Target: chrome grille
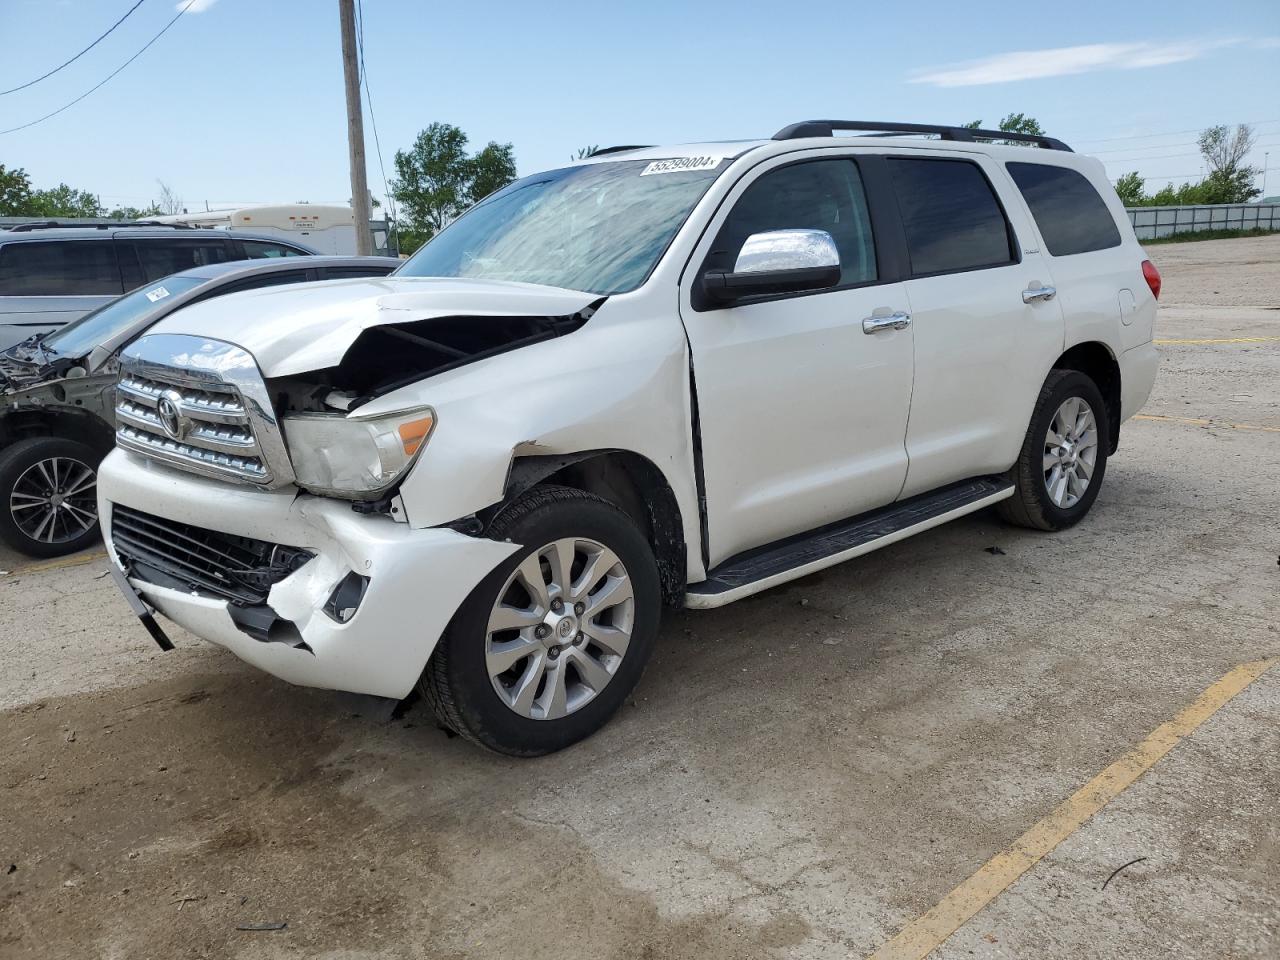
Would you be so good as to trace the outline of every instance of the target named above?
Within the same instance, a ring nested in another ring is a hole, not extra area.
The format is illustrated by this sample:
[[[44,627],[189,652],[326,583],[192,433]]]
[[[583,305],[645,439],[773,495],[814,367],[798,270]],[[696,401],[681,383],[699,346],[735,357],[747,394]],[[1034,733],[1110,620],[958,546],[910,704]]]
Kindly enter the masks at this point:
[[[273,487],[292,481],[292,472],[275,418],[267,400],[265,386],[251,357],[242,348],[193,336],[157,335],[143,338],[122,354],[122,370],[116,394],[117,445],[201,475]]]
[[[132,576],[162,586],[192,590],[226,599],[238,604],[258,604],[266,602],[271,587],[306,563],[314,555],[302,549],[205,529],[160,517],[117,504],[112,509],[110,528],[112,545]]]

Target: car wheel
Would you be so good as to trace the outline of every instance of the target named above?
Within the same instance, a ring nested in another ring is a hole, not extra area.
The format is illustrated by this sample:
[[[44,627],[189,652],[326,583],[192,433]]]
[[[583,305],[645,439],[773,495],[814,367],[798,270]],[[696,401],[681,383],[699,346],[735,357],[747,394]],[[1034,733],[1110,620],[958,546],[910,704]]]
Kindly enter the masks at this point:
[[[550,486],[535,489],[499,513],[486,536],[521,544],[520,549],[484,579],[459,608],[424,672],[418,686],[443,726],[486,748],[514,756],[538,756],[562,749],[596,732],[621,706],[640,678],[655,643],[661,608],[660,580],[651,547],[635,523],[612,503],[580,490]]]
[[[1097,385],[1086,374],[1070,370],[1053,370],[1040,391],[1018,461],[1007,475],[1015,483],[1015,495],[999,504],[1000,514],[1012,524],[1054,532],[1074,525],[1088,513],[1099,492],[1105,473],[1109,446],[1108,411]]]
[[[0,538],[13,548],[29,556],[43,558],[59,556],[81,550],[99,539],[96,494],[96,470],[101,458],[89,445],[68,439],[52,437],[35,437],[19,441],[0,453]]]

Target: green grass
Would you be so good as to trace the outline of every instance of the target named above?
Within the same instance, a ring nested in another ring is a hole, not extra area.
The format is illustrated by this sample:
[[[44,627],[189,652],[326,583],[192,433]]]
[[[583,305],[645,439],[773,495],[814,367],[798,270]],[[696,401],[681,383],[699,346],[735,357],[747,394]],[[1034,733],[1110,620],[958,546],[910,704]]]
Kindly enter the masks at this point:
[[[1143,245],[1190,242],[1208,240],[1269,236],[1280,236],[1280,231],[1259,229],[1225,229],[1178,233],[1163,238],[1149,239],[1139,241]]]

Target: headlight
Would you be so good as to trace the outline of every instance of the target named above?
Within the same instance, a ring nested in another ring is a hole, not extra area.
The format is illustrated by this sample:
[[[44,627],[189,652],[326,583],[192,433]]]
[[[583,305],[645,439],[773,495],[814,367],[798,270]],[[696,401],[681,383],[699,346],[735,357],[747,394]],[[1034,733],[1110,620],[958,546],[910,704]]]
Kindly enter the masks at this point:
[[[355,499],[376,496],[391,487],[412,464],[427,442],[435,424],[435,413],[429,408],[420,407],[387,415],[367,418],[320,414],[285,417],[283,423],[297,484],[313,493]]]

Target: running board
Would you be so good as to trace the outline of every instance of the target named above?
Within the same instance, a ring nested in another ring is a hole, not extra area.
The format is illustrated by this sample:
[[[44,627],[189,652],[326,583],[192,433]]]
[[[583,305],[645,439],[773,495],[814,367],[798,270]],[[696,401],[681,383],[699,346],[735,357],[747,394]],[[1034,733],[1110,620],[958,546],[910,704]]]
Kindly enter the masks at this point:
[[[1015,486],[1005,477],[989,476],[964,481],[736,555],[710,571],[707,580],[689,586],[684,605],[696,609],[715,608],[879,549],[1012,496]]]

